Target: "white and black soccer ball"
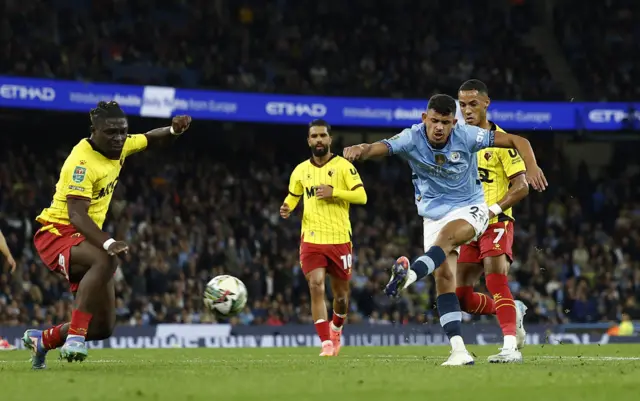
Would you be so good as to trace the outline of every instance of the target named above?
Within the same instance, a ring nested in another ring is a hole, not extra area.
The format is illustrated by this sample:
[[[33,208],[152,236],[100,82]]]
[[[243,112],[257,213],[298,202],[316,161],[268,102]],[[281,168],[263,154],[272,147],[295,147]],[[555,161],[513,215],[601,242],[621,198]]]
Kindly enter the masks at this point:
[[[243,282],[237,278],[229,275],[221,275],[213,278],[207,283],[204,294],[204,303],[206,307],[216,315],[220,317],[231,317],[240,313],[243,309],[247,302],[247,291]]]

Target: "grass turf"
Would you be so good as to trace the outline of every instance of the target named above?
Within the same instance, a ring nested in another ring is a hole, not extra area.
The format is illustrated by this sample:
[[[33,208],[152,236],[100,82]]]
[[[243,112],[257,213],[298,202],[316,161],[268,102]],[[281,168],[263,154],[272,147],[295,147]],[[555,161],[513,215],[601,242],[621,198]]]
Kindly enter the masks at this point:
[[[0,400],[12,401],[46,400],[51,401],[142,400],[174,401],[221,400],[307,401],[339,399],[347,401],[374,400],[392,401],[394,397],[403,401],[436,399],[473,401],[484,400],[538,401],[545,400],[637,400],[640,377],[640,345],[531,346],[524,349],[525,363],[521,365],[489,365],[485,357],[498,351],[495,346],[472,346],[468,348],[477,356],[475,367],[439,367],[448,355],[448,347],[345,347],[338,358],[320,358],[316,348],[103,350],[92,349],[86,362],[71,364],[57,360],[57,351],[50,352],[47,370],[31,371],[28,351],[0,352]]]

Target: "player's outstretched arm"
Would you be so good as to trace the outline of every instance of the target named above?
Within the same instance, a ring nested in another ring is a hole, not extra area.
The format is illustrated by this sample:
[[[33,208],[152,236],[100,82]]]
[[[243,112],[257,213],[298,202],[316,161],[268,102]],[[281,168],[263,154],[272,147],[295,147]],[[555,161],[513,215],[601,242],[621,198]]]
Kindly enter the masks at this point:
[[[540,191],[545,190],[548,184],[543,172],[537,164],[534,152],[529,141],[525,138],[516,135],[508,134],[503,132],[495,131],[494,134],[494,141],[493,146],[500,148],[515,148],[521,155],[526,167],[526,180],[535,190]]]
[[[12,273],[15,271],[16,267],[16,263],[12,255],[5,238],[2,232],[0,230],[0,253],[2,253],[7,260],[11,268],[10,272]]]
[[[343,157],[349,161],[362,160],[366,160],[372,158],[388,156],[389,154],[389,150],[388,146],[381,142],[377,142],[372,144],[362,144],[346,147],[343,152]]]
[[[88,213],[90,202],[89,198],[67,197],[67,208],[70,222],[76,229],[79,233],[86,237],[89,242],[100,249],[104,249],[111,254],[117,254],[121,252],[126,252],[128,248],[127,244],[122,241],[116,241],[111,239],[109,235],[101,230],[91,218]]]
[[[145,133],[148,143],[148,147],[160,147],[167,146],[173,142],[173,140],[182,134],[189,128],[191,121],[191,117],[186,115],[173,117],[171,126],[154,129]]]

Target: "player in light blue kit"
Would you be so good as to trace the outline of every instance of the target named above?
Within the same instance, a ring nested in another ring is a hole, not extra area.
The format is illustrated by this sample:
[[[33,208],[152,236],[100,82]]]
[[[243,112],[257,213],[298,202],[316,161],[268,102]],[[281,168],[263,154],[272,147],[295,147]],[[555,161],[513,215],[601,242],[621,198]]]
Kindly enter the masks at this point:
[[[412,170],[412,179],[415,189],[415,201],[419,215],[424,218],[424,249],[426,253],[410,264],[406,257],[400,257],[392,268],[390,281],[385,289],[386,295],[395,296],[410,284],[432,273],[435,277],[440,322],[450,341],[452,348],[451,355],[443,365],[453,366],[474,364],[474,359],[466,349],[461,334],[462,315],[456,292],[456,269],[459,247],[475,239],[483,233],[488,223],[489,211],[484,199],[483,189],[477,175],[477,151],[489,147],[516,148],[527,166],[527,182],[535,189],[542,192],[548,185],[542,170],[538,166],[529,141],[522,137],[483,129],[475,126],[457,124],[455,99],[446,95],[435,95],[429,101],[426,112],[422,112],[422,122],[404,130],[392,138],[371,144],[363,144],[345,148],[344,157],[351,161],[394,155],[398,155],[408,162]]]

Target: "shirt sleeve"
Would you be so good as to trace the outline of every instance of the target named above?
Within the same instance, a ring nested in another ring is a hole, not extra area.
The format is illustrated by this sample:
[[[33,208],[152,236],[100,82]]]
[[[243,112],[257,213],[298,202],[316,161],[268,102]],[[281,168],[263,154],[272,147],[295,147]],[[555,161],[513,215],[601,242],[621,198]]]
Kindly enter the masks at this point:
[[[411,129],[404,129],[402,132],[390,138],[382,140],[381,143],[385,144],[389,150],[389,155],[401,155],[409,153],[413,146],[412,137],[412,133]]]
[[[504,170],[507,177],[510,179],[527,171],[523,160],[519,154],[516,149],[500,149],[499,155],[499,159],[502,164]]]
[[[453,129],[457,129],[460,128],[464,131],[465,141],[470,151],[474,153],[486,148],[492,147],[494,144],[495,136],[495,132],[492,130],[488,130],[474,126],[470,125],[460,125]]]
[[[145,134],[137,134],[128,136],[125,142],[123,149],[123,153],[125,157],[129,156],[136,153],[140,152],[146,149],[148,144],[148,140]]]
[[[359,187],[363,187],[363,183],[359,174],[355,166],[346,160],[345,159],[342,168],[342,173],[346,188],[351,191]]]
[[[86,161],[76,158],[70,157],[64,164],[61,170],[60,180],[58,189],[65,198],[69,197],[74,198],[92,199],[93,191],[93,187],[96,180],[96,177],[91,165]]]
[[[292,173],[290,177],[289,188],[289,194],[293,196],[299,197],[303,195],[304,188],[303,187],[300,181],[299,176],[299,167],[296,167]]]

